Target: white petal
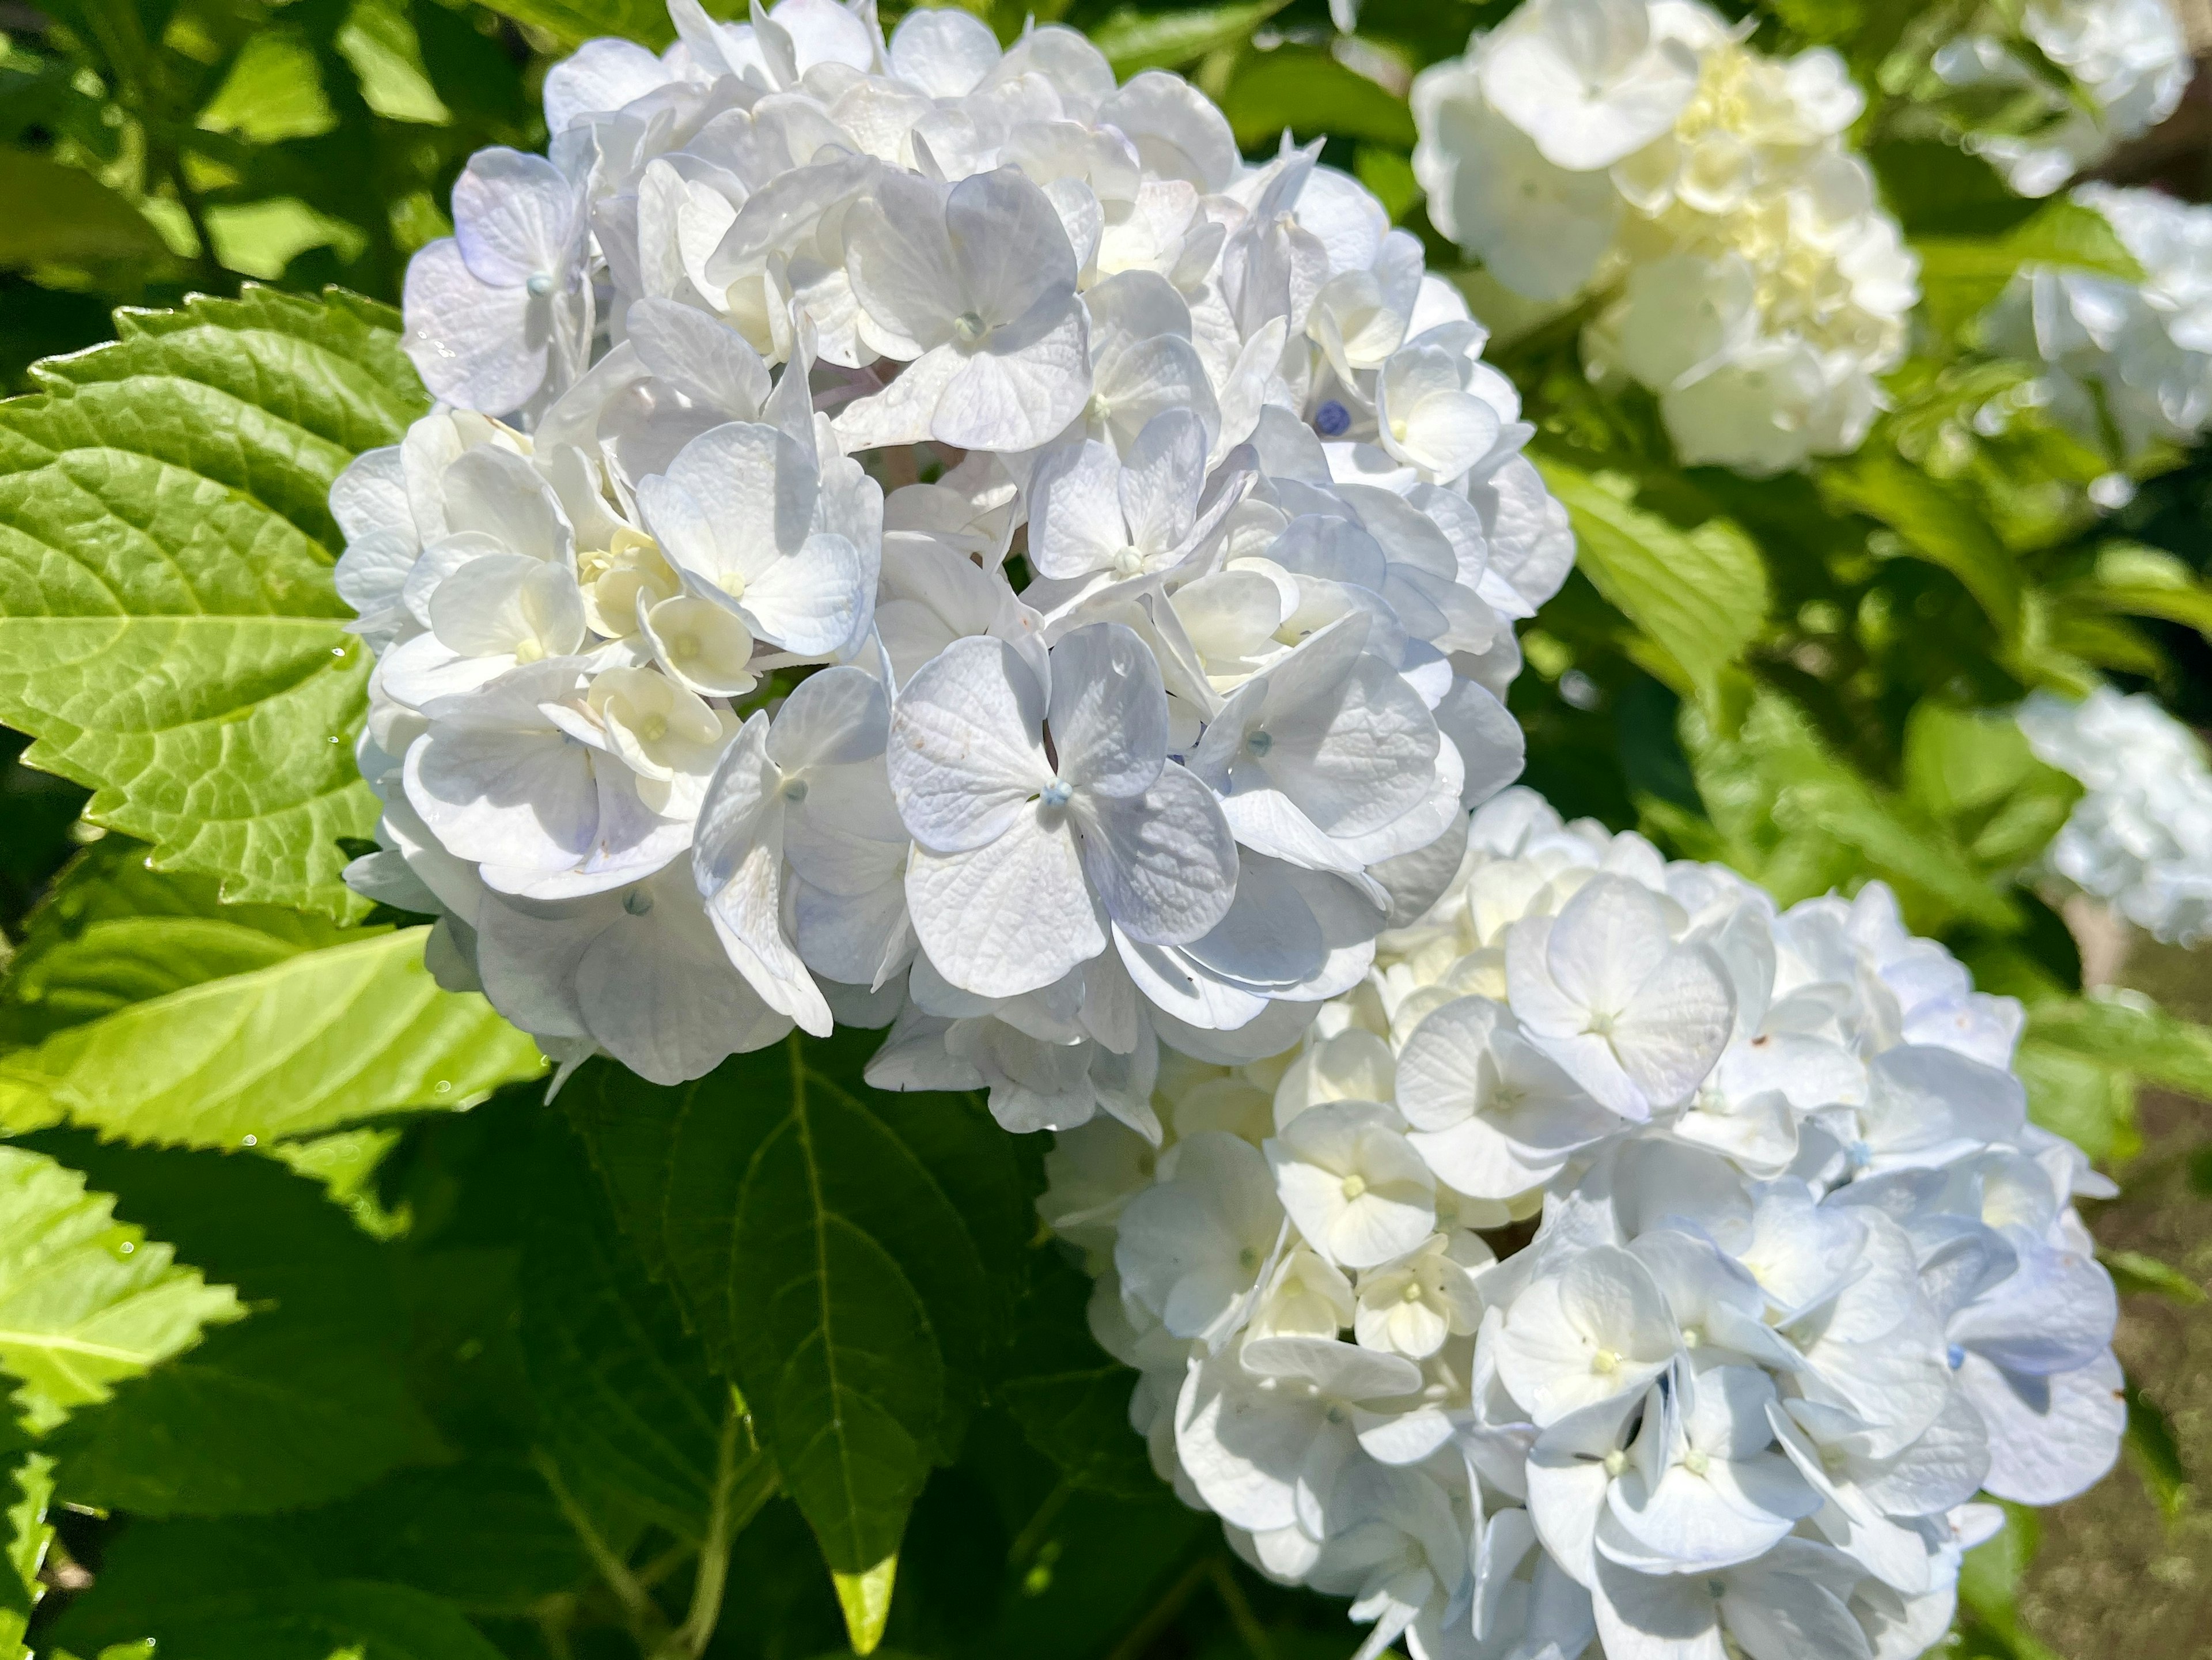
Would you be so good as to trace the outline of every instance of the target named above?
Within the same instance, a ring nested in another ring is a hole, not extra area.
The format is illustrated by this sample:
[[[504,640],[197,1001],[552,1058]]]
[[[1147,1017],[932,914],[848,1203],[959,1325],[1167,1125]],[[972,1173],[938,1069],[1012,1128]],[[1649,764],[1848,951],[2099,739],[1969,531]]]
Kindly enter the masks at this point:
[[[1085,883],[1074,836],[1063,818],[1050,826],[1040,821],[1046,810],[1017,803],[1012,822],[994,841],[976,850],[940,855],[916,848],[907,877],[908,905],[922,947],[951,983],[984,996],[1011,997],[1051,984],[1104,948],[1107,940],[1101,909]]]
[[[997,839],[1024,810],[1024,804],[1053,781],[1041,737],[1045,701],[1036,675],[1011,645],[989,637],[972,636],[956,641],[915,673],[894,704],[887,760],[891,785],[906,826],[923,847],[948,854],[976,849]]]

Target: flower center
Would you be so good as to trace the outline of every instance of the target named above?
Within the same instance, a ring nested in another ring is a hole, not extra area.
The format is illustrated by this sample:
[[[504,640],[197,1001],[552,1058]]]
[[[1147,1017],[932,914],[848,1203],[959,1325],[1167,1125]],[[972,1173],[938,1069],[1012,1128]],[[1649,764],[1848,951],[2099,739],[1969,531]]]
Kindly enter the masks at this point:
[[[1602,1461],[1603,1467],[1609,1476],[1617,1477],[1624,1471],[1626,1462],[1626,1453],[1617,1449],[1606,1453]]]
[[[518,665],[532,663],[542,660],[545,655],[544,648],[541,642],[533,636],[521,640],[516,646],[514,655]]]
[[[672,654],[678,660],[690,660],[697,658],[700,654],[700,642],[696,635],[687,633],[677,636],[669,643]]]
[[[1316,431],[1324,437],[1337,437],[1348,429],[1351,421],[1349,411],[1340,401],[1330,399],[1322,403],[1316,413],[1313,423]]]
[[[1040,798],[1044,806],[1055,809],[1065,807],[1072,799],[1073,787],[1064,780],[1055,778],[1041,793]]]
[[[1706,1475],[1710,1462],[1707,1455],[1692,1448],[1685,1454],[1683,1461],[1684,1467],[1692,1475],[1702,1477]]]
[[[1618,1371],[1620,1361],[1617,1353],[1608,1348],[1600,1348],[1594,1353],[1591,1363],[1592,1371],[1599,1375],[1610,1376]]]
[[[1144,555],[1133,544],[1126,544],[1113,556],[1112,568],[1115,576],[1126,579],[1140,574],[1144,566]]]
[[[656,744],[665,739],[669,731],[669,723],[664,715],[655,714],[647,717],[638,727],[639,736],[647,744]]]
[[[809,787],[805,778],[794,778],[785,783],[781,794],[787,801],[795,806],[805,802],[809,793]]]
[[[1342,1195],[1347,1201],[1357,1201],[1367,1191],[1367,1184],[1363,1176],[1355,1173],[1343,1177],[1340,1186]]]
[[[1273,740],[1271,735],[1264,731],[1255,731],[1248,736],[1245,744],[1248,751],[1256,758],[1266,757],[1272,749]]]
[[[989,332],[989,326],[979,313],[970,311],[961,313],[955,319],[952,326],[955,337],[962,345],[971,348],[981,344]]]
[[[1421,1298],[1421,1288],[1418,1281],[1409,1281],[1401,1292],[1401,1300],[1408,1304],[1418,1303]]]
[[[538,271],[530,275],[524,284],[527,293],[536,298],[548,297],[553,293],[556,284],[555,276],[550,271]]]

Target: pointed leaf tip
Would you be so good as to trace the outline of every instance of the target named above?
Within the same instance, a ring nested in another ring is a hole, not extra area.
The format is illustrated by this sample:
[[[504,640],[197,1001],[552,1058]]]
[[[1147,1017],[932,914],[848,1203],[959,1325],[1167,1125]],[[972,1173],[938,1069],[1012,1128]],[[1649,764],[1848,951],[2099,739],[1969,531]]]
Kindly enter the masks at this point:
[[[860,1573],[832,1572],[836,1590],[845,1619],[853,1652],[862,1657],[871,1654],[880,1642],[890,1611],[897,1565],[896,1554],[892,1554]]]

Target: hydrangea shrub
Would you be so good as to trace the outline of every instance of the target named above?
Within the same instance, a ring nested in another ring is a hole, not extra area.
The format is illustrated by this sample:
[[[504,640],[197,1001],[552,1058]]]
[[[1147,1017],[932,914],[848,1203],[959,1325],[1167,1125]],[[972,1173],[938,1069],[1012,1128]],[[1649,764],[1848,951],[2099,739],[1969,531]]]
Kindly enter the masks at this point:
[[[118,316],[116,343],[38,367],[33,395],[0,405],[0,712],[84,798],[78,852],[19,923],[0,982],[0,1446],[11,1571],[0,1573],[0,1659],[154,1644],[174,1659],[884,1652],[957,1657],[1313,1644],[1365,1656],[1911,1660],[1948,1639],[2032,1657],[2008,1590],[2043,1507],[2133,1462],[2164,1505],[2183,1502],[2169,1428],[2112,1355],[2119,1290],[2188,1285],[2148,1256],[2101,1259],[2089,1227],[2132,1150],[2138,1082],[2212,1094],[2212,1035],[2139,999],[2091,990],[2056,905],[2098,902],[2163,939],[2203,935],[2212,813],[2179,633],[2212,629],[2212,588],[2152,538],[2161,478],[2212,417],[2194,319],[2201,209],[2070,177],[2173,107],[2186,71],[2162,9],[2095,3],[1894,15],[1799,1],[1733,21],[1692,0],[1528,0],[1522,6],[1062,8],[1064,20],[826,0],[654,15],[517,0],[544,64],[541,129],[404,103],[391,77],[438,29],[362,7],[337,46],[376,113],[455,140],[447,221],[393,204],[375,234],[397,305],[263,290]],[[191,152],[163,199],[191,204],[214,173],[145,98],[198,36],[170,28],[109,125]],[[194,131],[244,147],[228,86]]]

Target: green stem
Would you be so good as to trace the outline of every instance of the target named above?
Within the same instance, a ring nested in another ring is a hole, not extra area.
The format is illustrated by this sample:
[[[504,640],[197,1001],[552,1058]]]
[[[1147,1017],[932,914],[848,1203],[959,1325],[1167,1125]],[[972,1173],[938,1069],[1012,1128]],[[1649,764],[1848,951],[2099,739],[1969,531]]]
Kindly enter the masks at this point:
[[[653,1651],[653,1660],[698,1660],[714,1635],[724,1599],[731,1549],[736,1537],[777,1489],[777,1476],[766,1455],[753,1444],[749,1419],[740,1402],[733,1396],[718,1449],[716,1479],[694,1580],[690,1605],[684,1621]]]
[[[1198,1587],[1206,1580],[1214,1559],[1206,1557],[1193,1563],[1114,1648],[1108,1660],[1138,1660],[1179,1613]]]
[[[666,1620],[657,1604],[623,1559],[612,1550],[569,1491],[552,1458],[540,1449],[532,1452],[531,1462],[545,1482],[558,1508],[582,1545],[596,1572],[621,1605],[633,1638],[641,1651],[658,1652],[666,1640]]]
[[[1211,1560],[1211,1572],[1216,1588],[1244,1645],[1254,1660],[1275,1660],[1271,1639],[1255,1614],[1228,1562],[1218,1555]]]
[[[1017,1573],[1026,1567],[1042,1544],[1044,1534],[1075,1491],[1073,1483],[1064,1476],[1048,1493],[1018,1534],[1009,1550],[1007,1559],[1010,1569]]]

